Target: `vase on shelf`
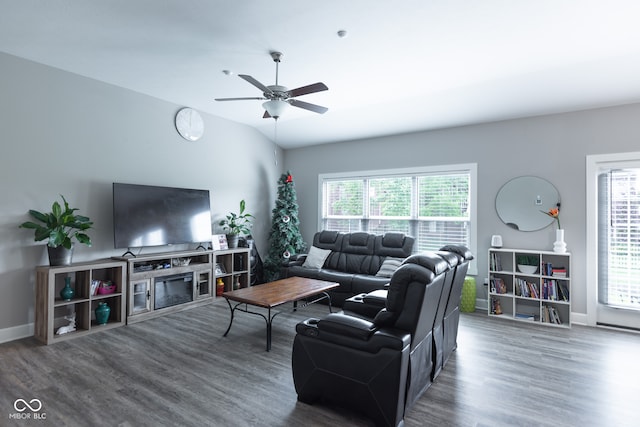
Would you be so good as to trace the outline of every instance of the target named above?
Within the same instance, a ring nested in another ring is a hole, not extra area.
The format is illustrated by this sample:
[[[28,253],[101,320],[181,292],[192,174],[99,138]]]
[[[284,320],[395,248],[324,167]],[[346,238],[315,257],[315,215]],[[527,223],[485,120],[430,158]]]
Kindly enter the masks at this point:
[[[567,246],[565,241],[564,240],[564,229],[557,229],[556,232],[556,240],[553,245],[553,251],[557,253],[565,253],[566,251]]]
[[[104,302],[100,302],[96,308],[95,311],[96,322],[100,325],[103,325],[107,323],[109,318],[110,312],[110,307]]]
[[[71,277],[67,276],[66,278],[65,276],[65,285],[60,292],[60,298],[66,301],[70,301],[75,295],[75,291],[71,286]]]

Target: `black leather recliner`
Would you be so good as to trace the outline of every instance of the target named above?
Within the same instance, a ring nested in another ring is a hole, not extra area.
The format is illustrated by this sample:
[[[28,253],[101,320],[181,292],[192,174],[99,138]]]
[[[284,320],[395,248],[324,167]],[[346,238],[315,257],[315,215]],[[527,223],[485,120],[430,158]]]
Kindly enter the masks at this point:
[[[443,366],[445,366],[450,356],[457,347],[457,340],[460,312],[459,306],[464,282],[468,269],[469,263],[474,258],[470,250],[464,246],[458,245],[446,245],[439,250],[454,254],[458,257],[458,263],[455,270],[449,298],[447,302],[443,322]]]
[[[407,258],[391,278],[384,308],[371,321],[343,313],[333,313],[321,319],[309,319],[296,325],[297,333],[293,343],[292,366],[295,389],[301,402],[329,401],[357,410],[373,419],[378,425],[391,426],[402,425],[404,415],[431,384],[433,339],[433,326],[449,264],[435,253],[423,253]]]

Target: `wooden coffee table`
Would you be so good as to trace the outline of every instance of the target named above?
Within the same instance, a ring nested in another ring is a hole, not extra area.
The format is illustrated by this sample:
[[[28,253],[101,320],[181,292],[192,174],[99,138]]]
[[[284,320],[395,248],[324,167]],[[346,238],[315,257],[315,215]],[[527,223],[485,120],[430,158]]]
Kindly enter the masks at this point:
[[[229,326],[223,336],[227,336],[231,328],[235,311],[241,306],[245,306],[240,311],[261,316],[266,320],[267,345],[265,350],[269,351],[271,347],[271,339],[272,321],[280,312],[272,313],[272,309],[289,302],[294,302],[294,312],[298,305],[298,301],[304,298],[319,296],[318,298],[305,302],[299,306],[303,307],[326,298],[329,302],[329,311],[331,312],[331,300],[327,291],[339,287],[338,283],[298,277],[288,278],[237,290],[224,292],[222,295],[228,303],[231,313]],[[265,308],[269,311],[266,316],[262,313],[249,310],[249,305]],[[231,301],[238,302],[232,306]]]

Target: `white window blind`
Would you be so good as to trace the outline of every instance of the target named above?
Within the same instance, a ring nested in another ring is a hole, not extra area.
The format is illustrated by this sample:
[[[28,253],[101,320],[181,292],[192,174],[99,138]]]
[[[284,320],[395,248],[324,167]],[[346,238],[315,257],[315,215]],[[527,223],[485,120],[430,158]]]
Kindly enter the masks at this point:
[[[634,309],[640,309],[640,169],[616,169],[600,174],[598,178],[598,261],[598,299],[600,303],[612,306]]]
[[[323,209],[321,223],[322,229],[346,232],[363,231],[375,234],[383,234],[390,231],[401,232],[416,238],[415,251],[428,250],[437,250],[447,244],[460,244],[472,249],[471,198],[472,192],[471,169],[443,168],[432,172],[411,172],[403,173],[379,171],[356,177],[333,176],[322,178],[322,203]]]

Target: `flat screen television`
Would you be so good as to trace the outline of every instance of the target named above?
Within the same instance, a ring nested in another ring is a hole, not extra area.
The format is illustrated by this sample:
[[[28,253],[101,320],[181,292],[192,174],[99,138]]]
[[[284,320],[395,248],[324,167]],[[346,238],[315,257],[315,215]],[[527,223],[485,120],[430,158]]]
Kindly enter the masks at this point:
[[[208,190],[203,190],[119,183],[113,183],[114,248],[126,248],[209,242],[211,238],[212,229],[211,224],[210,197]]]

